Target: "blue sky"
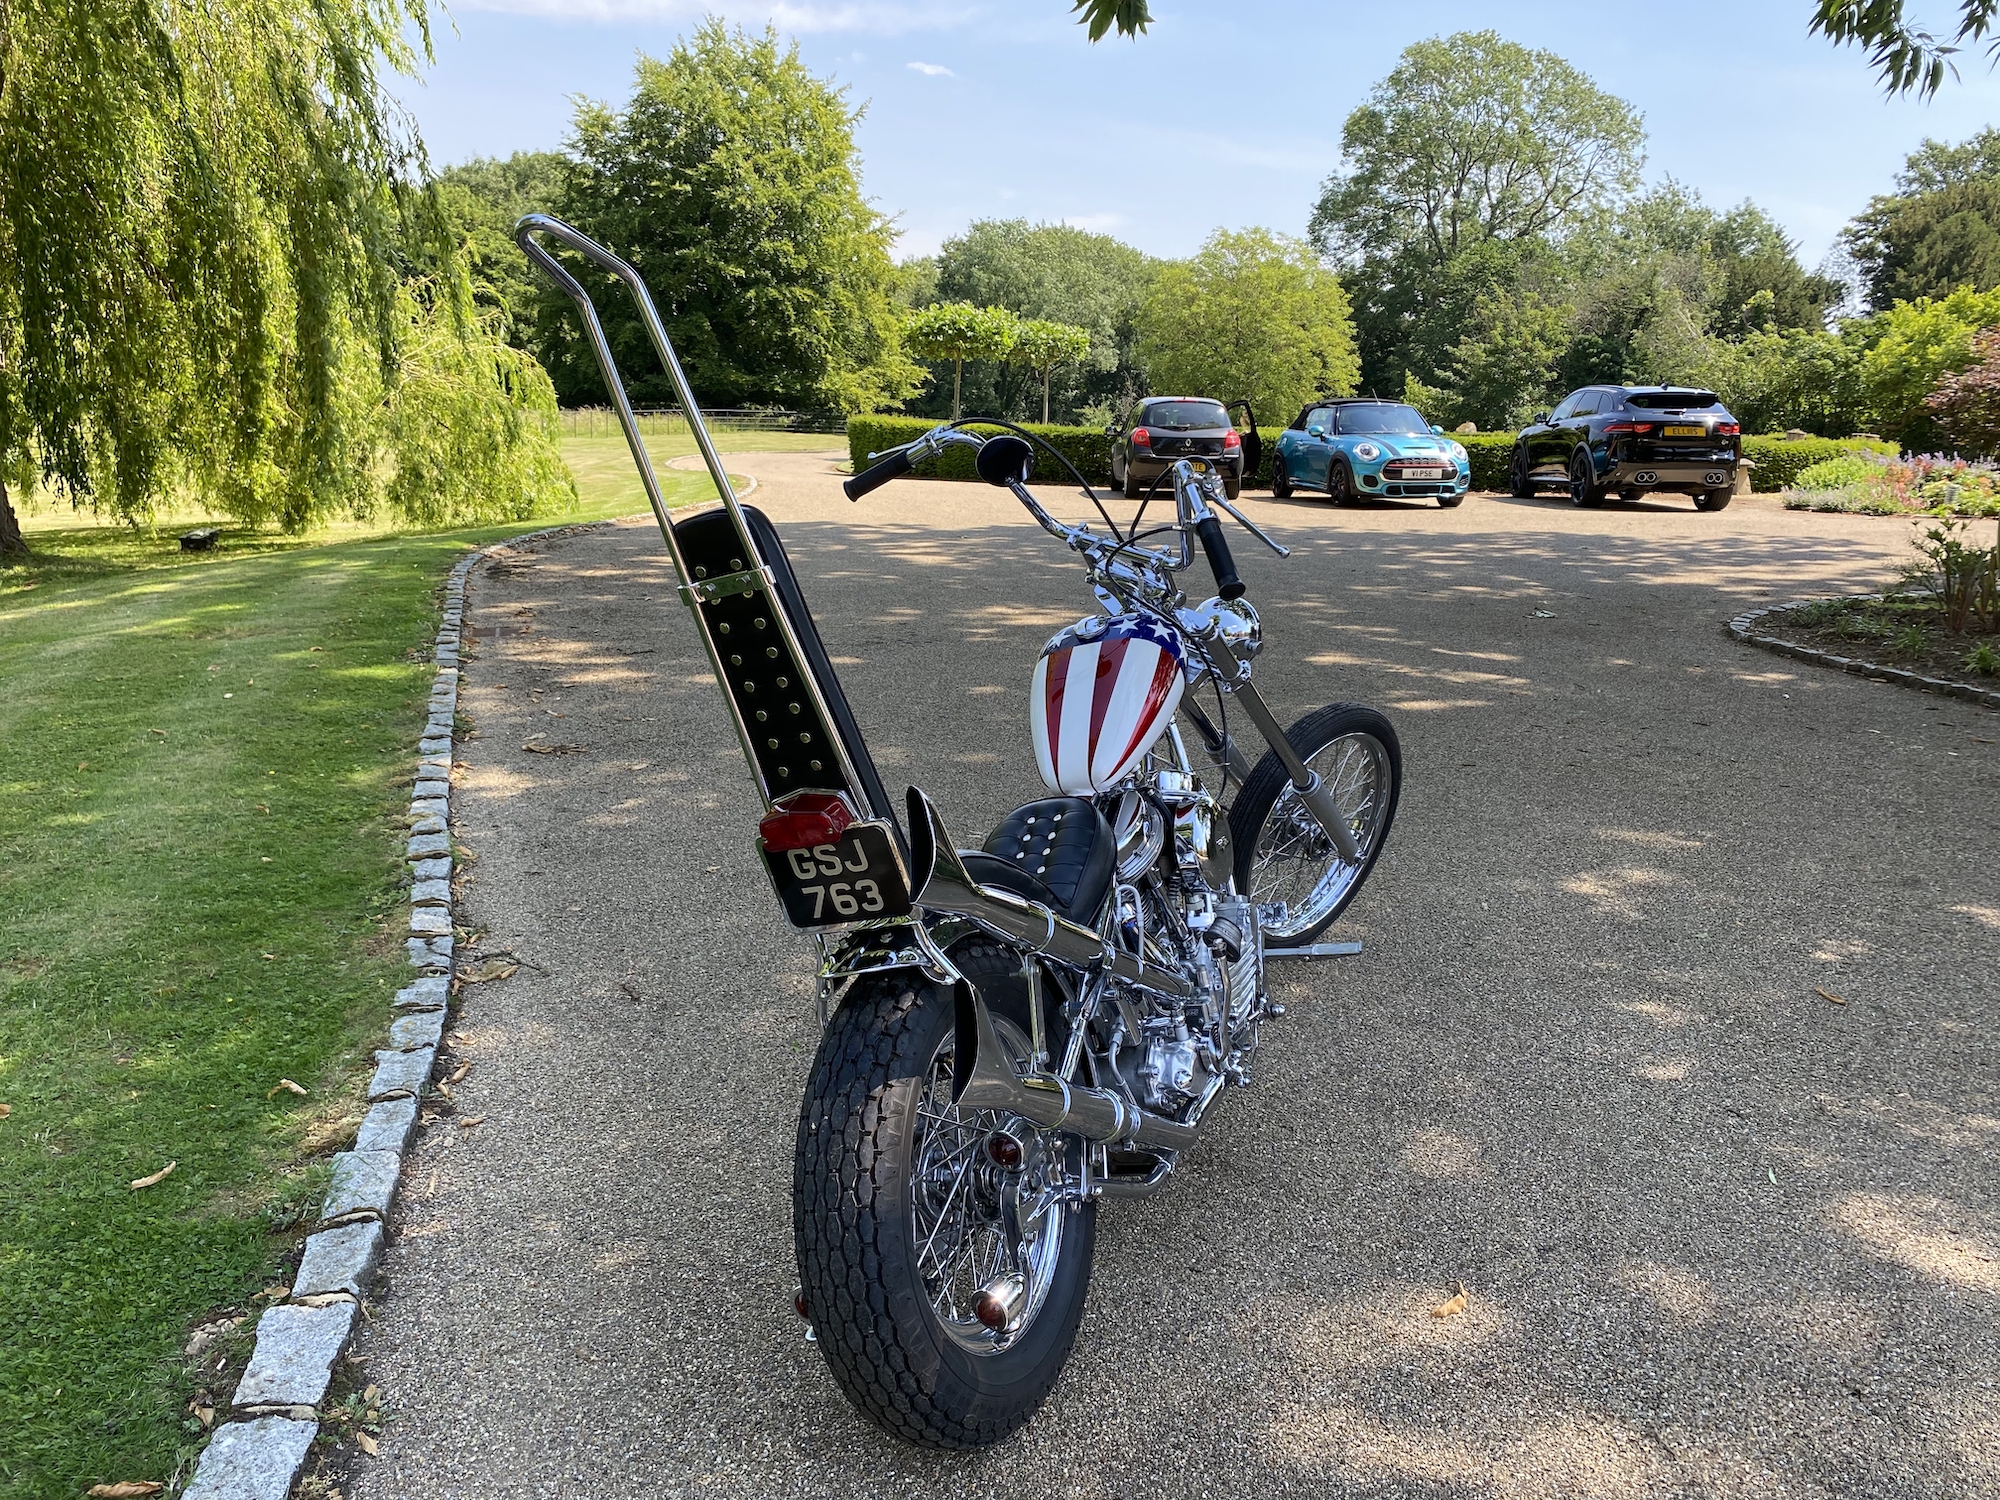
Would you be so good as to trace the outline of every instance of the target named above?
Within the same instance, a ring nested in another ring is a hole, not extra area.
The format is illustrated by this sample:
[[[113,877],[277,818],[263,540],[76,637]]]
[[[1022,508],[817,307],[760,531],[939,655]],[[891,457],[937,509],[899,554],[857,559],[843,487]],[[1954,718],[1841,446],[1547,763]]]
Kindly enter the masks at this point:
[[[777,6],[673,0],[456,0],[425,80],[402,89],[437,163],[560,145],[575,96],[622,101],[637,53],[663,54],[707,12],[796,37],[807,64],[869,106],[859,134],[866,191],[902,228],[898,256],[925,253],[978,217],[1062,220],[1111,233],[1159,256],[1188,254],[1219,224],[1302,233],[1321,181],[1337,162],[1341,121],[1414,39],[1489,26],[1512,40],[1558,52],[1643,112],[1648,131],[1647,179],[1672,175],[1720,206],[1751,197],[1789,229],[1809,266],[1925,136],[1959,140],[1994,121],[2000,84],[1978,58],[1930,104],[1885,101],[1861,55],[1806,35],[1811,0],[1757,0],[1728,7],[1589,3],[1366,5],[1344,0],[1154,0],[1155,25],[1142,40],[1089,43],[1061,0],[931,4],[908,0],[795,0]],[[1917,14],[1956,12],[1948,0],[1915,0]]]

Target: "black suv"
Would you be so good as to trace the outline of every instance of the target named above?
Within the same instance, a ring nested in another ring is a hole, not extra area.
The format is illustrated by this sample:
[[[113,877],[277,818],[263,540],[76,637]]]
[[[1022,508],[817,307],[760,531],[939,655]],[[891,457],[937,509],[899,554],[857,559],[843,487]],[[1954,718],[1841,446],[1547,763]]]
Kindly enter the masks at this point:
[[[1669,387],[1594,386],[1573,392],[1550,413],[1541,415],[1517,436],[1510,468],[1510,488],[1515,497],[1531,497],[1539,486],[1563,485],[1576,506],[1596,506],[1614,492],[1629,501],[1651,492],[1689,493],[1700,511],[1719,511],[1730,503],[1740,456],[1740,426],[1713,391]]]
[[[1236,430],[1222,402],[1207,398],[1175,397],[1147,397],[1136,404],[1126,424],[1106,427],[1106,435],[1112,439],[1111,466],[1113,486],[1134,497],[1145,492],[1176,459],[1200,457],[1220,471],[1228,498],[1238,497],[1244,476],[1243,435]]]

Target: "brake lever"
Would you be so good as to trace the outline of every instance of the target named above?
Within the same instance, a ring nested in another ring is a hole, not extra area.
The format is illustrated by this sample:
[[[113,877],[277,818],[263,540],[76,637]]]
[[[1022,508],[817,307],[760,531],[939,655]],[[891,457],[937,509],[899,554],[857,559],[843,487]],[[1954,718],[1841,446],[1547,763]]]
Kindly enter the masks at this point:
[[[1278,543],[1248,518],[1221,493],[1210,492],[1207,498],[1217,504],[1280,557],[1287,558],[1291,555],[1291,550]]]

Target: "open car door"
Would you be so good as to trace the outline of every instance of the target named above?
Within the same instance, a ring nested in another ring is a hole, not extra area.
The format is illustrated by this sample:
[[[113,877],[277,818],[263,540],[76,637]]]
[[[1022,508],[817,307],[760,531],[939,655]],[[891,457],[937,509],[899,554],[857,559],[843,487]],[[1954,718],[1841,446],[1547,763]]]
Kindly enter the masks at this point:
[[[1241,434],[1244,460],[1244,480],[1247,485],[1261,469],[1262,447],[1250,402],[1246,399],[1227,404],[1225,408]],[[1239,420],[1235,415],[1240,411],[1242,415]]]

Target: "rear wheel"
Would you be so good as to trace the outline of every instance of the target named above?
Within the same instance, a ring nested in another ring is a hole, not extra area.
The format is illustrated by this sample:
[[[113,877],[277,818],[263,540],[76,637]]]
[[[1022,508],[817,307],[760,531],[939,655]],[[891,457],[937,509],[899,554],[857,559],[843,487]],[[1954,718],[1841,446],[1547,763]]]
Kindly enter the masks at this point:
[[[1229,815],[1237,889],[1268,911],[1263,926],[1267,941],[1286,945],[1310,942],[1338,917],[1366,881],[1386,839],[1399,801],[1401,770],[1400,744],[1391,723],[1379,710],[1356,704],[1334,704],[1302,717],[1286,734],[1294,750],[1331,790],[1355,837],[1359,858],[1350,864],[1302,803],[1275,752],[1267,752],[1252,770]]]
[[[1573,505],[1580,507],[1596,507],[1603,503],[1607,493],[1598,485],[1593,463],[1587,450],[1580,447],[1572,456],[1569,472],[1569,493]]]
[[[1697,509],[1704,512],[1716,512],[1726,508],[1733,497],[1733,491],[1727,488],[1719,488],[1695,493],[1694,502]]]
[[[1292,483],[1282,451],[1273,452],[1271,489],[1274,498],[1282,500],[1291,498],[1294,492]]]
[[[995,1112],[962,1111],[950,1101],[955,1032],[951,994],[913,969],[858,977],[822,1037],[801,1113],[795,1154],[794,1227],[802,1298],[834,1378],[855,1407],[889,1432],[924,1447],[971,1448],[997,1443],[1028,1420],[1058,1379],[1082,1316],[1094,1246],[1094,1208],[1065,1196],[1080,1166],[1072,1140]],[[1024,1069],[1030,1031],[1019,958],[995,943],[974,939],[952,950],[952,960],[985,997],[1002,1043]]]

